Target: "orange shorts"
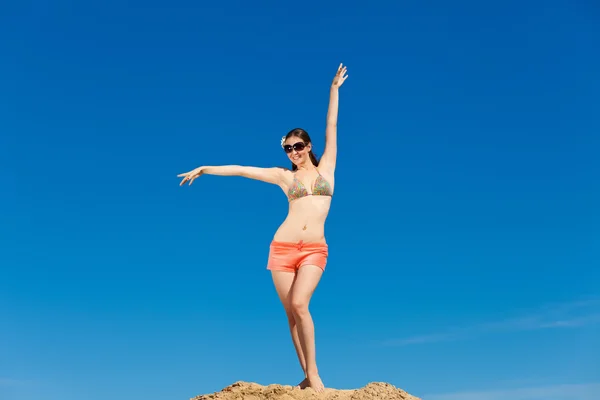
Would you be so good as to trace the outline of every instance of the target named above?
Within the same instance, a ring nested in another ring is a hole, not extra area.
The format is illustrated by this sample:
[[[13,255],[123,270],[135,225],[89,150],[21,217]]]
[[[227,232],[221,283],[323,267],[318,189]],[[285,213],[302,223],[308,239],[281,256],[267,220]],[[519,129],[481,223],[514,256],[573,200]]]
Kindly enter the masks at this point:
[[[270,249],[267,267],[268,270],[277,271],[281,271],[296,272],[302,265],[315,265],[324,270],[327,262],[328,254],[328,244],[319,242],[305,243],[302,240],[296,243],[290,242],[286,242],[272,241],[270,245]]]

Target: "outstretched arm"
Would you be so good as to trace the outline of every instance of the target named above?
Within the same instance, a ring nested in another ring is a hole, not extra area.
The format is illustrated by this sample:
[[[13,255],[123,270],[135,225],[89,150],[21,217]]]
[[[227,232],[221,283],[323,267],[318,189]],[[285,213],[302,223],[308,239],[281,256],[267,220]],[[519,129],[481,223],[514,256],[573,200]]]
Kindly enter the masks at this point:
[[[203,174],[226,176],[240,176],[269,183],[275,184],[280,186],[284,179],[284,169],[277,167],[266,168],[258,167],[234,165],[226,165],[222,166],[202,166],[183,174],[179,174],[178,177],[183,177],[180,186],[189,181],[190,186],[194,180]]]
[[[337,125],[339,102],[339,89],[348,76],[346,74],[347,68],[341,63],[330,87],[330,98],[326,126],[325,148],[319,164],[320,169],[326,170],[332,173],[335,170],[337,154]]]

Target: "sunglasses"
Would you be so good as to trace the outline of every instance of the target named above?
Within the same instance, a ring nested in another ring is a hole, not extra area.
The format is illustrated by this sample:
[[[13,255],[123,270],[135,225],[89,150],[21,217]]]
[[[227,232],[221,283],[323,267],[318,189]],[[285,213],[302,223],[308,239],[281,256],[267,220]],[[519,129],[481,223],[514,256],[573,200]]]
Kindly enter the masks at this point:
[[[289,154],[290,153],[294,150],[298,152],[299,152],[305,149],[306,145],[304,142],[298,142],[293,145],[289,145],[289,144],[283,146],[284,151]]]

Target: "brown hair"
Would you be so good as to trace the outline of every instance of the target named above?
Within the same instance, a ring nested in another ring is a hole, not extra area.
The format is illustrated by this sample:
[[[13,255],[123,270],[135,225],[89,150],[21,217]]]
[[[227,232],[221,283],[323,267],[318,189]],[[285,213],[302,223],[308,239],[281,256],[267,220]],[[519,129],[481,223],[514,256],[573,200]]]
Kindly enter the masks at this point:
[[[295,128],[286,134],[284,141],[292,137],[297,137],[301,139],[306,145],[312,144],[309,134],[303,129],[299,128]],[[311,149],[309,153],[309,157],[311,161],[314,166],[319,166],[319,161]],[[292,162],[292,171],[297,171],[297,166]]]

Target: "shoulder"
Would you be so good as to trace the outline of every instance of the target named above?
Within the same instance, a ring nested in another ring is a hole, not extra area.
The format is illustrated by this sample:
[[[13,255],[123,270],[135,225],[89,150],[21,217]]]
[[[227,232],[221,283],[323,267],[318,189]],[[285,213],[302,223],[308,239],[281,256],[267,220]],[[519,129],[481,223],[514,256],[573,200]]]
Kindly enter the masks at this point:
[[[278,167],[272,167],[271,169],[277,176],[279,184],[282,188],[282,189],[286,190],[286,189],[292,181],[294,177],[294,173],[291,169],[284,167],[276,166]]]
[[[281,177],[284,178],[288,177],[292,177],[294,173],[289,168],[278,166],[274,167],[269,168],[273,171],[273,172],[277,174]]]

